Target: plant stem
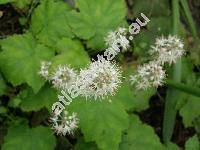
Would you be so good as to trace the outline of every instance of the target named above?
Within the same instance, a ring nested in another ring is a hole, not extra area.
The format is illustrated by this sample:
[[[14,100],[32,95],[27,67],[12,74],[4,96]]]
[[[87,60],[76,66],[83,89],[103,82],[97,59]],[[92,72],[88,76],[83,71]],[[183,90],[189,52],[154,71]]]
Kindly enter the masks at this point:
[[[188,85],[182,84],[184,83],[175,82],[172,80],[167,80],[166,84],[170,87],[175,88],[181,91],[185,92],[189,94],[196,95],[194,96],[200,97],[200,88]]]
[[[197,32],[195,24],[193,19],[192,16],[191,12],[189,8],[188,3],[186,0],[180,0],[180,2],[183,8],[183,10],[186,16],[186,18],[188,22],[188,24],[191,30],[193,37],[195,37],[196,39],[197,35]]]
[[[166,97],[164,114],[163,127],[163,140],[166,145],[168,145],[169,144],[173,133],[176,116],[177,111],[175,109],[177,101],[181,92],[173,88],[174,87],[169,87],[167,91],[167,95]],[[176,35],[177,34],[178,34],[180,16],[179,9],[179,0],[173,0],[172,3],[172,10],[173,14],[172,18],[173,22],[173,29],[172,33]],[[180,82],[181,80],[181,59],[179,59],[175,65],[173,67],[173,78],[172,76],[173,82]]]

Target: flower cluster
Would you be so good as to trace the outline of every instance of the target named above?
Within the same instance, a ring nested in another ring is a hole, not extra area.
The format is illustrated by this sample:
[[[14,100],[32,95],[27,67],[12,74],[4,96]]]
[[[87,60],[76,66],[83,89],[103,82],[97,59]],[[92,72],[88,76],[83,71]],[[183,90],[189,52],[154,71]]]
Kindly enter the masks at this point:
[[[41,62],[40,71],[38,72],[39,74],[40,75],[46,79],[50,78],[49,77],[49,68],[51,64],[51,62],[47,61],[43,61]]]
[[[60,89],[66,89],[70,88],[70,87],[74,82],[76,79],[77,75],[73,69],[65,65],[61,65],[59,66],[58,66],[53,74],[50,79],[51,80],[54,87]]]
[[[52,82],[53,86],[58,89],[67,89],[73,84],[76,79],[77,75],[75,71],[73,69],[66,65],[60,65],[56,68],[54,72],[50,74],[49,67],[50,67],[52,63],[51,62],[43,61],[41,63],[41,67],[39,73],[40,75],[51,82]]]
[[[49,68],[52,63],[42,63],[41,68],[39,74],[46,79],[52,82],[53,86],[58,89],[61,90],[62,96],[60,94],[58,97],[59,101],[55,102],[52,106],[52,111],[53,109],[54,114],[51,120],[53,124],[53,128],[57,134],[63,134],[61,135],[71,134],[74,129],[77,128],[78,120],[75,113],[72,114],[72,116],[68,116],[68,111],[61,112],[65,109],[65,106],[71,103],[73,98],[77,97],[79,95],[83,96],[87,98],[91,98],[95,99],[99,98],[103,99],[105,97],[109,95],[114,95],[119,86],[121,82],[120,78],[122,77],[119,69],[117,65],[110,61],[121,51],[126,51],[129,47],[129,41],[126,37],[128,33],[126,28],[119,28],[113,32],[109,32],[108,36],[105,38],[106,44],[108,47],[104,53],[104,56],[98,55],[98,60],[93,62],[86,68],[81,70],[79,74],[78,74],[71,68],[65,65],[58,66],[56,70],[49,76]],[[150,20],[148,20],[143,23],[137,19],[137,20],[141,26],[145,26]],[[143,18],[148,19],[144,14],[142,14]],[[132,29],[131,27],[131,31],[134,31],[135,27]],[[67,90],[70,95],[70,97],[66,92]],[[69,101],[65,101],[65,97],[67,100]]]
[[[105,39],[106,44],[108,47],[105,52],[104,55],[108,57],[107,58],[108,60],[112,60],[120,51],[120,50],[125,51],[129,48],[130,44],[129,46],[129,40],[126,38],[127,30],[124,28],[121,27],[116,30],[117,31],[112,31],[108,33],[107,37]]]
[[[146,64],[142,65],[144,66],[139,66],[137,71],[138,73],[136,75],[132,76],[131,77],[132,84],[136,84],[136,88],[139,89],[146,89],[152,87],[157,87],[162,85],[166,75],[165,76],[165,71],[164,71],[162,66],[161,66],[157,63],[153,61]]]
[[[63,109],[64,110],[66,105],[68,105],[72,102],[72,98],[74,98],[80,95],[86,97],[97,99],[98,98],[103,98],[109,94],[113,95],[119,86],[121,82],[120,80],[121,74],[116,64],[112,63],[101,56],[98,56],[98,60],[93,62],[86,68],[81,70],[78,75],[73,69],[65,65],[61,65],[57,67],[54,72],[49,75],[49,68],[51,63],[49,61],[48,66],[44,66],[48,63],[42,63],[41,69],[39,73],[51,82],[55,88],[60,89],[63,96],[59,95],[58,97],[59,101],[53,104],[52,108],[54,115],[51,119],[53,124],[53,128],[57,134],[61,134],[63,135],[72,133],[72,129],[75,129],[77,126],[77,120],[75,113],[71,116],[67,117],[67,112],[64,113],[64,115],[60,115]],[[66,94],[65,91],[69,91],[67,92],[70,93],[71,97]],[[45,76],[40,73],[45,71]],[[68,101],[64,101],[66,97]]]
[[[154,60],[149,62],[150,63],[145,64],[142,66],[138,67],[137,72],[135,75],[131,75],[130,80],[131,80],[133,84],[135,84],[137,89],[146,89],[152,87],[157,87],[162,85],[166,76],[165,71],[163,68],[165,63],[171,64],[176,62],[185,52],[185,51],[183,48],[184,45],[183,44],[180,39],[179,39],[175,36],[169,36],[166,38],[162,37],[156,39],[155,46],[152,46],[152,48],[150,51],[151,55],[153,56]]]
[[[77,79],[77,82],[76,82],[80,90],[81,95],[85,96],[86,98],[89,97],[95,98],[95,99],[100,97],[101,98],[105,98],[103,97],[109,94],[113,95],[121,82],[120,80],[121,74],[116,64],[112,63],[101,56],[99,56],[97,61],[94,61],[94,62],[90,64],[88,68],[80,71],[80,74]]]
[[[165,65],[163,64],[168,63],[171,65],[171,64],[176,62],[176,60],[182,56],[185,52],[185,50],[183,48],[184,45],[183,44],[180,39],[179,39],[175,36],[171,36],[171,35],[167,38],[161,37],[156,39],[155,46],[152,46],[152,48],[150,52],[152,56],[154,56],[161,65]]]
[[[52,122],[52,127],[57,134],[60,134],[64,136],[67,134],[73,134],[74,130],[78,127],[79,119],[78,120],[77,115],[76,113],[72,113],[70,116],[69,113],[66,111],[61,112],[63,113],[54,113],[50,119],[50,122]]]
[[[109,47],[113,47],[113,49],[117,52],[118,52],[118,49],[114,49],[115,48],[117,47],[115,46],[120,46],[124,51],[127,50],[128,46],[129,48],[129,42],[126,37],[127,31],[127,29],[125,28],[119,27],[116,31],[112,31],[108,33],[107,37],[105,38],[106,44]]]
[[[76,88],[80,91],[78,91],[82,96],[96,99],[97,98],[102,98],[102,99],[109,94],[113,95],[117,89],[120,83],[121,74],[117,65],[113,63],[112,63],[101,56],[99,56],[97,61],[92,62],[87,68],[81,70],[79,74],[77,75],[73,69],[65,65],[61,65],[57,67],[51,76],[47,75],[49,76],[48,80],[51,81],[54,87],[65,91],[69,91],[69,90],[72,86],[76,86]],[[45,66],[41,66],[41,72],[44,67]],[[47,68],[46,70],[44,71],[49,72]]]

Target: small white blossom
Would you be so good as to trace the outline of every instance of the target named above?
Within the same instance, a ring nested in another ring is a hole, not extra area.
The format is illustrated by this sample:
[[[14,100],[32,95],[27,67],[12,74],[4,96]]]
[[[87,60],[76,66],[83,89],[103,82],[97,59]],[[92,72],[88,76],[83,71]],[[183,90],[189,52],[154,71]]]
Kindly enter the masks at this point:
[[[106,38],[105,37],[106,44],[107,46],[112,47],[114,48],[116,52],[119,52],[120,47],[123,50],[121,51],[126,51],[129,47],[129,42],[127,38],[126,39],[127,30],[125,28],[121,28],[121,27],[119,28],[115,31],[113,31],[109,32]]]
[[[157,87],[162,85],[166,76],[165,72],[162,67],[158,64],[157,63],[157,62],[152,61],[147,64],[142,65],[144,66],[139,66],[136,74],[131,76],[131,78],[132,84],[136,85],[136,88],[139,89],[147,89],[151,87]]]
[[[175,36],[168,36],[168,38],[161,37],[156,39],[155,46],[152,46],[152,50],[150,52],[155,58],[158,62],[159,63],[162,65],[166,63],[167,63],[171,64],[176,62],[178,58],[180,58],[185,52],[185,50],[183,48],[184,45],[183,44],[180,39],[179,39]]]
[[[99,98],[103,98],[109,94],[113,95],[119,86],[121,74],[117,66],[109,61],[103,58],[103,56],[98,56],[98,60],[91,63],[89,67],[85,69],[80,71],[80,74],[78,78],[77,82],[76,82],[80,90],[81,95],[86,97]]]
[[[55,88],[62,89],[68,89],[73,83],[76,79],[77,76],[74,70],[69,67],[65,65],[61,65],[57,67],[57,68],[51,77],[52,84],[53,84]]]
[[[126,35],[127,31],[127,29],[122,27],[120,27],[117,29],[117,33],[124,35]]]
[[[47,61],[43,61],[41,62],[40,71],[38,72],[39,74],[40,75],[46,79],[48,79],[49,75],[49,68],[51,64],[51,62]]]
[[[107,45],[109,46],[113,44],[113,42],[117,40],[117,36],[115,32],[111,31],[110,31],[105,39]]]
[[[76,113],[72,113],[72,115],[68,115],[70,114],[66,111],[65,111],[61,114],[55,114],[55,112],[51,118],[50,119],[51,124],[52,122],[52,127],[57,134],[60,134],[64,136],[67,134],[73,134],[74,131],[77,127],[78,129],[79,118],[78,120],[77,115]]]

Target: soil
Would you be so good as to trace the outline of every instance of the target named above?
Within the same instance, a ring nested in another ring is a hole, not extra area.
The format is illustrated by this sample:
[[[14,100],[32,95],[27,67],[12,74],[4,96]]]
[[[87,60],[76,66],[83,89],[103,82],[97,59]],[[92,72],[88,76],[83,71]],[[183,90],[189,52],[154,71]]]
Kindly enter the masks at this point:
[[[0,11],[2,15],[0,17],[0,39],[2,39],[10,35],[12,35],[16,33],[22,33],[22,27],[19,22],[19,20],[20,14],[17,12],[16,11],[12,6],[8,4],[9,5],[0,5]]]

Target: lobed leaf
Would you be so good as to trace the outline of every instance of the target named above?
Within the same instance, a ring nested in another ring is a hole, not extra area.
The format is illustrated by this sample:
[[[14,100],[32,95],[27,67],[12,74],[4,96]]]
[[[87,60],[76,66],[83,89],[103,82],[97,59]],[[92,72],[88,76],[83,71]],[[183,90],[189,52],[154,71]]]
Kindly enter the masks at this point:
[[[51,58],[54,54],[54,52],[48,48],[42,45],[37,43],[31,34],[27,33],[26,34],[20,35],[14,35],[3,40],[0,43],[1,46],[3,51],[0,54],[0,67],[6,79],[14,85],[19,85],[23,83],[27,83],[31,88],[32,86],[34,93],[38,92],[43,85],[44,84],[44,80],[38,75],[38,72],[40,68],[40,62],[43,60],[47,60]]]
[[[122,141],[120,144],[119,150],[146,150],[148,145],[148,150],[160,150],[164,149],[164,147],[160,142],[159,137],[155,134],[153,129],[149,126],[142,123],[137,116],[133,115],[128,119],[130,119],[130,123],[129,127],[125,132],[123,135],[122,140]]]
[[[125,4],[123,0],[92,0],[76,0],[76,8],[80,9],[79,10],[79,11],[72,10],[68,15],[68,17],[69,23],[75,34],[80,38],[87,40],[87,45],[90,47],[95,49],[104,47],[104,38],[107,34],[109,31],[114,30],[121,24],[123,23],[126,13]]]
[[[198,139],[197,135],[192,136],[194,137],[188,138],[190,139],[186,142],[185,147],[186,150],[196,150],[200,149],[200,143]]]
[[[39,6],[37,7],[32,15],[31,23],[30,26],[30,30],[36,37],[40,42],[46,45],[54,47],[54,46],[61,38],[66,37],[71,38],[74,36],[68,24],[67,17],[67,13],[68,13],[70,9],[67,3],[61,2],[62,1],[55,2],[52,0],[43,0]]]
[[[57,94],[56,90],[51,87],[47,84],[43,87],[42,87],[40,91],[36,94],[30,88],[23,92],[26,92],[21,98],[22,101],[20,106],[23,111],[36,111],[41,110],[39,109],[46,107],[51,113],[51,108],[54,102],[56,102],[57,98]]]
[[[90,101],[86,101],[82,99],[78,98],[80,99],[75,99],[69,106],[70,111],[75,112],[77,112],[77,114],[80,120],[80,127],[82,132],[83,132],[86,142],[90,142],[95,141],[99,149],[105,150],[110,149],[117,149],[119,144],[121,140],[122,131],[128,127],[128,116],[124,109],[122,105],[114,101],[111,103],[107,101],[109,100],[96,101],[92,100]]]
[[[56,144],[56,140],[52,133],[51,129],[46,127],[40,126],[33,128],[29,128],[27,124],[21,124],[19,125],[12,125],[12,126],[8,128],[8,133],[4,139],[5,141],[2,147],[2,150],[53,150]]]

